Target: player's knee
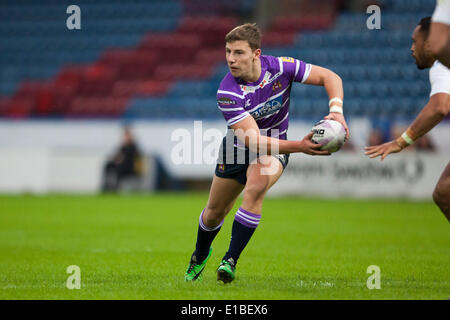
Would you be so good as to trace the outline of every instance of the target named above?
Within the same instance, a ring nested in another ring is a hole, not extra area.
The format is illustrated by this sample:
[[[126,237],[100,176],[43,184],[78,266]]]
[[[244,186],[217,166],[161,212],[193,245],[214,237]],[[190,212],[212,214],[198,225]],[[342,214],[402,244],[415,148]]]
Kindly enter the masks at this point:
[[[252,199],[256,201],[257,200],[263,198],[267,190],[267,182],[266,184],[264,180],[260,182],[256,183],[248,183],[245,188],[245,196]]]
[[[204,223],[208,226],[214,226],[220,224],[220,223],[224,218],[227,213],[227,208],[220,207],[216,206],[206,206],[205,210],[203,218],[204,218]]]

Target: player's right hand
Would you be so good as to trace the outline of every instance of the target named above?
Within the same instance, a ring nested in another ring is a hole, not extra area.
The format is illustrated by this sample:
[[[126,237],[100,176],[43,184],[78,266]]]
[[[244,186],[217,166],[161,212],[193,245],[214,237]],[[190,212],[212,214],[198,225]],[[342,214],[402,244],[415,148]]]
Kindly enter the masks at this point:
[[[348,126],[346,122],[343,114],[333,112],[323,118],[326,120],[334,120],[342,124],[346,132],[346,141],[348,141],[350,136],[349,130]]]
[[[320,144],[317,144],[311,141],[312,135],[313,137],[313,132],[311,132],[303,138],[304,139],[300,141],[300,147],[299,145],[300,152],[311,155],[331,155],[331,153],[327,150],[320,150],[321,146]]]
[[[381,156],[381,160],[384,160],[385,157],[391,153],[396,153],[401,151],[403,149],[395,142],[397,141],[389,141],[391,142],[384,143],[384,144],[366,147],[365,148],[366,152],[364,153],[371,158],[374,158],[378,156]]]

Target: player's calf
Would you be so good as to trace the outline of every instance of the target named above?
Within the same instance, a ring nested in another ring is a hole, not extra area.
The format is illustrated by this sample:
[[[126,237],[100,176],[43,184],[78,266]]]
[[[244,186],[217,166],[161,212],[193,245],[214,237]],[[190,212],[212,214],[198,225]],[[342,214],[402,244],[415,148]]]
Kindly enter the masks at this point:
[[[433,192],[433,200],[438,206],[450,222],[450,162],[444,170]]]
[[[235,277],[235,272],[236,264],[242,252],[248,243],[259,224],[262,215],[249,212],[241,207],[237,211],[232,228],[232,235],[229,248],[222,260],[221,264],[217,270],[217,280],[226,283],[233,281]]]
[[[450,220],[450,185],[440,184],[438,184],[435,189],[433,193],[433,199],[434,201],[444,214],[448,220],[449,222]]]

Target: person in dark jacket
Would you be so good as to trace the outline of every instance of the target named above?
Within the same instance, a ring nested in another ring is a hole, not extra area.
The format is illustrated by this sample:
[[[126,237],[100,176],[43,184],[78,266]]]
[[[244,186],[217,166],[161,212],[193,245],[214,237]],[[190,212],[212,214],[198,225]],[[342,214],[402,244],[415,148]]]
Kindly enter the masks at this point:
[[[139,171],[136,164],[141,155],[141,154],[129,127],[124,127],[122,141],[120,146],[112,158],[108,160],[104,167],[103,183],[102,190],[105,191],[117,191],[123,179],[132,176],[139,176]]]

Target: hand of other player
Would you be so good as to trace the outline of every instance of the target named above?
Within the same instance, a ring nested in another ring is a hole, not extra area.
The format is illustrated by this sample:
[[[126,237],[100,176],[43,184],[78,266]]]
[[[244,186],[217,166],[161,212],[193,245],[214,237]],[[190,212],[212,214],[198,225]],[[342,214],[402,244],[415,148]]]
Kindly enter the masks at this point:
[[[381,160],[384,160],[385,157],[391,153],[397,153],[401,151],[403,149],[395,142],[397,141],[389,141],[391,142],[384,143],[384,144],[366,147],[365,148],[366,152],[364,153],[371,158],[374,158],[378,156],[381,156]]]
[[[334,120],[340,122],[344,127],[346,131],[346,142],[349,138],[349,129],[347,125],[343,114],[334,112],[332,112],[323,118],[326,120]]]
[[[321,146],[320,144],[317,144],[311,141],[313,134],[312,132],[311,132],[303,138],[304,139],[300,141],[300,147],[299,145],[300,152],[311,155],[330,155],[331,153],[327,150],[320,150]]]

